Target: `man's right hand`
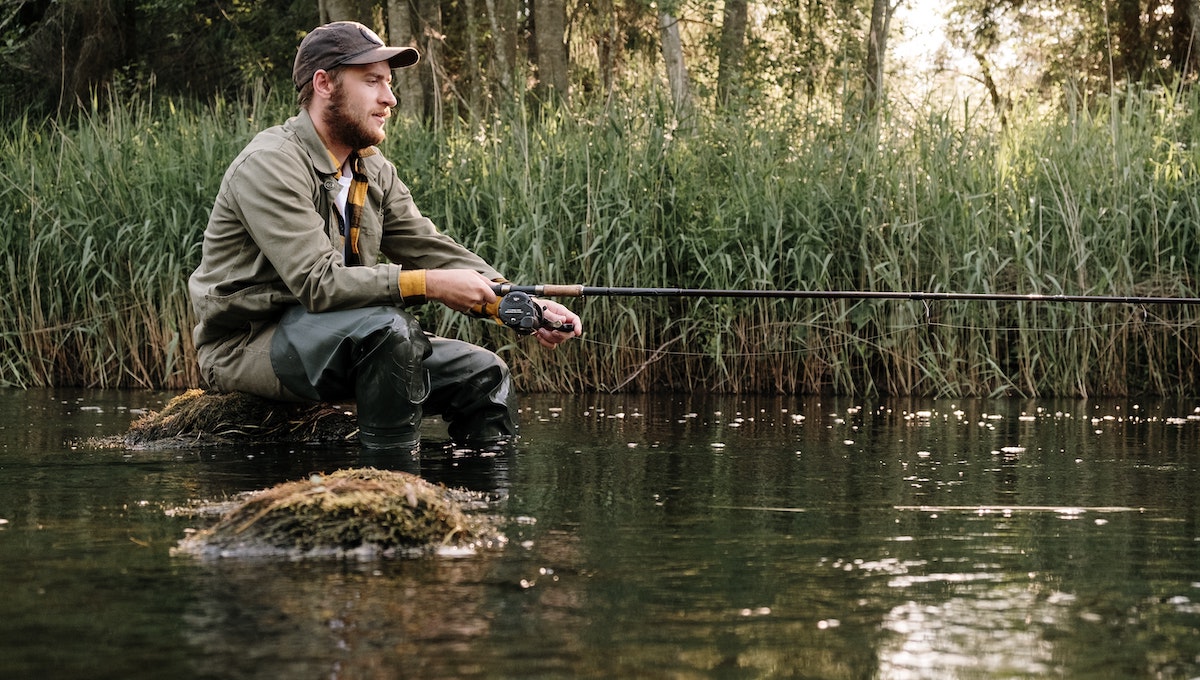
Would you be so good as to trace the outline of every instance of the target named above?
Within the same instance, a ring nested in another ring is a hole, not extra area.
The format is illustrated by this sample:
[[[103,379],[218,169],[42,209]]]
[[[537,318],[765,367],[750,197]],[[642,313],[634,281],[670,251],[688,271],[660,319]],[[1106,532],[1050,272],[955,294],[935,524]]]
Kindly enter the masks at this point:
[[[492,289],[492,282],[476,271],[464,269],[426,269],[426,299],[437,301],[458,312],[467,313],[476,308],[495,302],[497,298]]]

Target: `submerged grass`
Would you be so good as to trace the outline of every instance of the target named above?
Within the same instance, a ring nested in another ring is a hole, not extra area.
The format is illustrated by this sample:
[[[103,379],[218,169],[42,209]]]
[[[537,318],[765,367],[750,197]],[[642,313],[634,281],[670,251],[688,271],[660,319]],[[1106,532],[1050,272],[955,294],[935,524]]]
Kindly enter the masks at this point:
[[[593,111],[497,118],[485,126],[435,133],[396,122],[385,147],[427,215],[516,281],[648,286],[1196,296],[1200,252],[1199,95],[1158,90],[1015,116],[1007,131],[997,132],[965,115],[934,114],[858,129],[808,110],[704,119],[686,133],[675,129],[667,109],[651,96]],[[725,300],[596,298],[569,302],[585,317],[586,339],[547,354],[486,323],[432,309],[423,310],[429,327],[501,348],[525,390],[679,390],[979,395],[1195,394],[1200,363],[1196,308],[1046,303]],[[87,117],[70,127],[19,120],[9,124],[0,161],[0,205],[11,220],[3,237],[11,296],[2,302],[0,383],[189,387],[197,384],[185,282],[197,261],[205,218],[225,166],[257,128],[286,118],[291,103],[254,100],[187,108],[143,101]]]

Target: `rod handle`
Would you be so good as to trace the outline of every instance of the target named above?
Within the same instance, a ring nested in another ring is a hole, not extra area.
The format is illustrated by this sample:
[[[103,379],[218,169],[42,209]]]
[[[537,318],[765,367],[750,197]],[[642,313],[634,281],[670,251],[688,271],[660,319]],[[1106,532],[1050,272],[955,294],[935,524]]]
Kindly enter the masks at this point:
[[[584,286],[576,284],[548,284],[524,286],[507,283],[498,283],[491,286],[496,295],[502,296],[512,292],[520,292],[548,297],[582,297]]]

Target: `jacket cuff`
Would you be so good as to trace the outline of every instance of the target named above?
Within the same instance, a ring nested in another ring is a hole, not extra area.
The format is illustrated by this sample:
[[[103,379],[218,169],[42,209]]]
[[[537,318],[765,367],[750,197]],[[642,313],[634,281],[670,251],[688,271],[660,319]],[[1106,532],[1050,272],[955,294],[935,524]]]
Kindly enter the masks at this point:
[[[405,305],[417,305],[426,302],[426,271],[422,269],[416,270],[401,270],[398,276],[398,284],[401,297]]]

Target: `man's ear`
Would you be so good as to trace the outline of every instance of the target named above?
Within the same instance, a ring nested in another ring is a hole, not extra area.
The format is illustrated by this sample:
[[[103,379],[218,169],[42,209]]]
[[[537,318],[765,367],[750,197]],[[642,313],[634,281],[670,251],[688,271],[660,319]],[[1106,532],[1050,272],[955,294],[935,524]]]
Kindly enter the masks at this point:
[[[327,71],[319,69],[314,74],[312,83],[314,94],[325,98],[329,98],[334,87],[334,82]]]

